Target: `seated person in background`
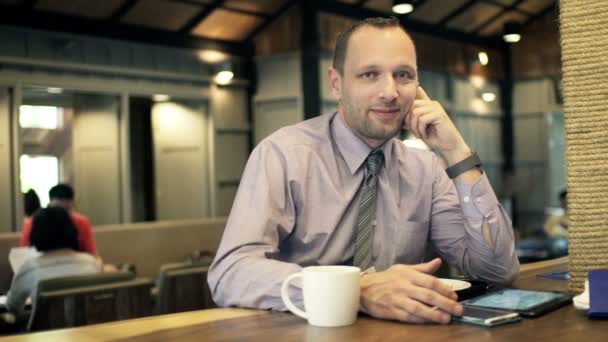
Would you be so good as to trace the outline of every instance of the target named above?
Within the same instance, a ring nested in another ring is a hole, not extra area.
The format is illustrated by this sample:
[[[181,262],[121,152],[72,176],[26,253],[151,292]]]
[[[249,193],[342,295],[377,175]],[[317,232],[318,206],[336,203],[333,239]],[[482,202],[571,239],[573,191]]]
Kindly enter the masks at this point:
[[[66,210],[60,207],[50,207],[37,211],[32,220],[30,239],[31,245],[43,254],[27,261],[22,265],[14,276],[7,298],[6,306],[8,310],[18,316],[23,313],[26,299],[31,296],[41,280],[52,278],[76,275],[94,274],[102,271],[95,257],[87,253],[80,252],[78,233],[70,216]]]
[[[568,238],[568,227],[569,223],[567,201],[567,190],[563,190],[559,195],[560,199],[560,206],[563,210],[563,215],[553,215],[548,217],[544,224],[544,228],[548,236],[554,238]]]
[[[40,200],[37,194],[34,189],[29,189],[24,195],[24,212],[25,216],[24,218],[24,222],[32,217],[35,213],[35,212],[41,208]]]
[[[74,210],[74,192],[71,186],[64,184],[59,184],[49,189],[49,199],[50,197],[49,207],[61,207],[68,211],[78,232],[79,249],[93,255],[97,255],[97,247],[91,225],[87,217],[79,213]],[[20,246],[30,246],[30,237],[32,226],[32,220],[28,219],[23,226],[20,242]]]
[[[519,268],[510,219],[499,203],[486,175],[479,169],[480,163],[440,104],[430,99],[419,85],[414,43],[396,18],[373,18],[357,23],[338,37],[332,66],[328,72],[330,89],[338,102],[338,113],[323,115],[279,130],[258,144],[249,158],[215,259],[210,269],[208,281],[217,305],[279,310],[287,310],[281,299],[281,284],[285,278],[307,266],[318,265],[354,265],[362,269],[360,310],[375,317],[416,323],[431,322],[449,323],[451,315],[460,315],[463,310],[454,291],[432,275],[443,262],[438,258],[423,264],[425,252],[429,244],[433,245],[442,258],[471,278],[499,283],[510,283],[518,276]],[[450,171],[450,178],[435,153],[407,147],[394,137],[404,126],[442,156]],[[294,283],[292,290],[298,304],[302,303],[301,289]]]
[[[98,254],[97,247],[91,224],[87,217],[75,211],[74,196],[74,190],[69,184],[59,184],[49,189],[49,195],[50,201],[48,207],[61,207],[68,211],[73,221],[78,233],[78,240],[79,250],[86,252],[96,257],[99,266],[103,268],[104,272],[112,272],[117,271],[116,266],[109,264],[104,265],[101,258]],[[29,238],[31,233],[32,225],[32,220],[25,220],[20,241],[20,247],[30,246],[30,242]]]

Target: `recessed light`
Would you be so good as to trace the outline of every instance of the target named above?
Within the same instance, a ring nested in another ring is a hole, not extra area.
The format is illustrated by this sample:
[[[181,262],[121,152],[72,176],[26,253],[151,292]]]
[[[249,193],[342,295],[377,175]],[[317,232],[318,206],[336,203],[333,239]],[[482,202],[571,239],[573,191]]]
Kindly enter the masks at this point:
[[[227,60],[230,56],[227,54],[223,52],[215,50],[201,50],[196,53],[199,60],[204,61],[202,62],[213,64],[223,62]]]
[[[497,95],[492,92],[484,92],[483,94],[482,92],[482,97],[483,101],[487,102],[491,102],[495,101]]]
[[[505,42],[512,43],[516,43],[520,41],[522,35],[514,33],[512,34],[507,34],[503,35],[503,39]]]
[[[411,12],[414,10],[414,6],[410,3],[405,1],[395,1],[393,7],[392,5],[392,10],[394,13],[401,14],[406,14]]]
[[[170,100],[170,96],[165,94],[156,94],[151,98],[156,102],[165,102]]]
[[[505,23],[503,31],[503,40],[508,43],[515,43],[519,41],[520,41],[521,37],[520,33],[522,27],[520,23],[512,21]]]
[[[478,54],[478,59],[481,65],[487,65],[489,62],[489,57],[487,53],[483,51],[480,51]]]
[[[48,87],[47,90],[48,93],[55,94],[59,94],[63,93],[63,89],[58,87]]]
[[[233,71],[224,70],[219,72],[218,72],[216,76],[215,77],[215,82],[220,85],[225,85],[230,83],[234,76]]]

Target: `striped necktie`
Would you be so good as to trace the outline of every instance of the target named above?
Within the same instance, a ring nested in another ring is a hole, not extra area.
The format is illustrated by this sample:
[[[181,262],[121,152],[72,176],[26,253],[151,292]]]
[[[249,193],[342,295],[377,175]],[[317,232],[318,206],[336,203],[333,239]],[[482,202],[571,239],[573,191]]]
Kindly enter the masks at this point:
[[[372,266],[372,258],[373,236],[376,206],[377,186],[378,174],[384,160],[384,156],[382,150],[377,150],[368,156],[365,163],[366,170],[365,177],[362,184],[362,192],[357,224],[357,234],[355,244],[355,252],[353,264],[358,267],[363,271]]]

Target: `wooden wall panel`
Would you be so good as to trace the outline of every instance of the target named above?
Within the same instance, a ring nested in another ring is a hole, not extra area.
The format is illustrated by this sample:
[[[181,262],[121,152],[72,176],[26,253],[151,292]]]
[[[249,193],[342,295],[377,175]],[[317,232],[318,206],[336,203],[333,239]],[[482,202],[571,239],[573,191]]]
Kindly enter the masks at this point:
[[[514,45],[512,49],[513,57],[513,71],[516,79],[523,79],[547,77],[552,77],[561,79],[561,55],[558,17],[556,12],[552,11],[547,14],[533,23],[523,31],[522,38],[520,42]]]
[[[474,45],[445,40],[428,35],[416,33],[410,33],[415,43],[418,56],[418,66],[423,69],[448,72],[459,74],[476,75],[493,79],[503,79],[503,66],[502,57],[499,51],[483,49]],[[352,19],[328,14],[321,14],[319,18],[320,28],[320,45],[323,50],[332,53],[334,49],[338,34],[346,29],[356,21]],[[482,50],[486,51],[489,54],[490,62],[488,66],[482,66],[475,61],[477,53]]]
[[[301,9],[299,5],[294,5],[284,14],[277,19],[254,38],[255,47],[257,56],[264,56],[299,51],[301,50],[302,22]]]

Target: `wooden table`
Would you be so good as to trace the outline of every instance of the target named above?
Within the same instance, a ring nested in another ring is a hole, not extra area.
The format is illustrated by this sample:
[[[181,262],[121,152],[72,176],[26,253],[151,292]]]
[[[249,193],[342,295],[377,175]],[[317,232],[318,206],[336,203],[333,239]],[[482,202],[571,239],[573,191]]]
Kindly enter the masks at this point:
[[[337,328],[321,328],[310,326],[303,320],[291,314],[252,310],[230,309],[216,309],[168,315],[31,334],[0,339],[0,341],[146,341],[306,341],[316,342],[335,341],[485,341],[503,341],[518,342],[544,340],[555,341],[608,341],[608,321],[590,320],[570,305],[535,319],[525,319],[520,323],[492,328],[485,328],[460,324],[442,325],[427,324],[417,325],[378,320],[361,316],[353,326]],[[568,281],[540,278],[535,275],[552,271],[567,270],[567,257],[553,261],[524,265],[515,286],[522,288],[566,291]]]

